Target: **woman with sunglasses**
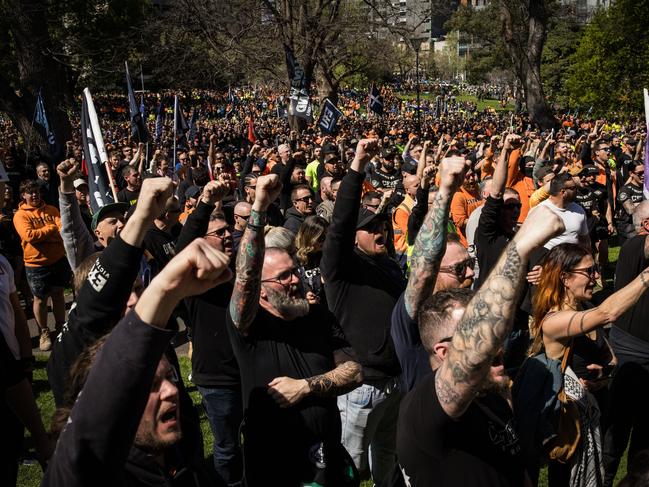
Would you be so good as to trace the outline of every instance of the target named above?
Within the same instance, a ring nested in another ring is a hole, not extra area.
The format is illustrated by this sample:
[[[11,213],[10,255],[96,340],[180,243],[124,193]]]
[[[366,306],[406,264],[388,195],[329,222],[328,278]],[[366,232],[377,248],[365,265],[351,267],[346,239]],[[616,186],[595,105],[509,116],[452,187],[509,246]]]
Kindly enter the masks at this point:
[[[602,485],[603,474],[602,469],[600,431],[600,410],[594,394],[603,389],[615,360],[602,328],[607,324],[615,321],[621,314],[634,305],[649,285],[649,268],[644,270],[636,279],[595,307],[589,304],[600,273],[589,250],[575,244],[565,244],[557,245],[546,255],[539,284],[533,299],[533,321],[531,333],[534,338],[530,355],[544,351],[548,359],[562,361],[565,352],[569,354],[564,375],[564,386],[567,396],[577,404],[580,415],[581,431],[580,446],[572,457],[569,469],[559,464],[551,464],[549,472],[550,486],[564,485],[589,487]]]

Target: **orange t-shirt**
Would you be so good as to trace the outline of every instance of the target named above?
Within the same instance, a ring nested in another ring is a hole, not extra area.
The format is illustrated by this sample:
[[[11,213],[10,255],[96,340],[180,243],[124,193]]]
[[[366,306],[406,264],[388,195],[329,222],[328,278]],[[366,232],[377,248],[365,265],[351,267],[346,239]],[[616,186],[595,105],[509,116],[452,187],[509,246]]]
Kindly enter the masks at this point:
[[[472,212],[484,203],[480,196],[479,190],[477,186],[474,192],[467,191],[464,187],[460,187],[453,197],[451,204],[451,217],[457,229],[458,235],[462,244],[466,247],[468,247],[468,243],[464,234],[466,224]]]

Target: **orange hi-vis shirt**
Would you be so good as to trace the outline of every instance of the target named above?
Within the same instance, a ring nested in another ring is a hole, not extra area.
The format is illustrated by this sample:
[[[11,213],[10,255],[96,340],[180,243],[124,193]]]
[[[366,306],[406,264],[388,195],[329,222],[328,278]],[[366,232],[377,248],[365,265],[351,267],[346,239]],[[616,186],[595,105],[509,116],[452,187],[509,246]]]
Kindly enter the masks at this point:
[[[530,198],[535,190],[533,180],[532,178],[526,177],[524,173],[520,171],[519,162],[521,155],[520,149],[516,149],[511,152],[508,164],[506,187],[511,188],[517,191],[520,197],[521,203],[521,209],[518,221],[520,224],[525,220],[530,209]]]
[[[484,204],[484,200],[482,200],[477,185],[474,192],[469,192],[463,186],[458,190],[453,197],[450,210],[452,219],[457,229],[458,235],[463,246],[468,247],[468,243],[464,233],[466,224],[471,214],[475,209]]]
[[[408,220],[415,202],[413,198],[410,195],[406,194],[405,198],[399,206],[395,210],[392,217],[392,221],[394,234],[394,246],[396,251],[402,253],[406,252],[408,248],[407,237]]]
[[[34,207],[23,202],[14,216],[13,220],[14,226],[21,239],[25,267],[40,267],[53,264],[65,256],[63,241],[60,232],[61,224],[59,211],[56,207],[44,204]]]

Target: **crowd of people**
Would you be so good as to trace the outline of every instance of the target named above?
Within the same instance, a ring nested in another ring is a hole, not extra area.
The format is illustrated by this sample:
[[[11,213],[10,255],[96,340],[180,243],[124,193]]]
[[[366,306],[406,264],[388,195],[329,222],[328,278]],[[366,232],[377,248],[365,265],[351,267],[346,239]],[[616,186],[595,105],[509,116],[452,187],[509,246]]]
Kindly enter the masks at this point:
[[[364,477],[377,486],[534,486],[546,464],[549,486],[611,487],[630,439],[625,487],[648,484],[649,304],[649,205],[643,194],[646,131],[642,120],[619,122],[562,115],[553,131],[539,131],[522,115],[483,110],[448,97],[412,108],[386,87],[383,117],[366,113],[362,94],[344,91],[338,104],[343,114],[334,135],[322,133],[315,124],[293,131],[281,111],[283,100],[270,90],[190,93],[183,100],[193,126],[183,135],[173,131],[169,115],[156,127],[156,113],[147,116],[150,141],[134,142],[123,96],[96,96],[108,157],[106,168],[116,198],[93,212],[80,133],[72,137],[58,161],[25,156],[23,142],[8,121],[0,125],[0,157],[7,172],[2,201],[0,280],[3,441],[15,454],[2,456],[2,485],[15,485],[25,426],[44,470],[43,486],[108,485],[357,486]],[[43,425],[29,382],[35,364],[27,318],[34,317],[41,351],[50,351],[46,371],[57,410],[50,426]],[[197,387],[213,438],[213,459],[205,463],[199,414],[188,393],[188,379]],[[183,379],[174,346],[182,335],[190,341],[191,377]],[[147,105],[169,105],[169,94],[148,94]],[[609,261],[609,245],[621,245],[616,269]],[[72,287],[73,306],[66,312],[65,287]]]

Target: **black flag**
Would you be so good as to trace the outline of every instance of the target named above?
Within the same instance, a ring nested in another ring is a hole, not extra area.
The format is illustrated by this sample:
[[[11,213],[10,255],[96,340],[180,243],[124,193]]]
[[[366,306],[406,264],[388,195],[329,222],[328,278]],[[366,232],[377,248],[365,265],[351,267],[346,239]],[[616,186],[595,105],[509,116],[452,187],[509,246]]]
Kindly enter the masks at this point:
[[[383,103],[383,98],[380,93],[380,92],[373,82],[370,88],[369,93],[368,109],[378,114],[379,115],[383,115],[384,106]]]
[[[115,201],[114,200],[104,162],[107,158],[97,117],[89,90],[85,88],[82,100],[81,123],[81,132],[83,145],[84,157],[88,174],[88,181],[90,201],[92,212],[95,213],[102,207]]]
[[[143,119],[143,115],[139,108],[132,88],[130,75],[127,62],[125,62],[126,72],[126,78],[130,112],[131,132],[132,137],[136,142],[147,143],[149,135]]]
[[[309,97],[310,79],[300,65],[291,48],[285,44],[285,51],[288,69],[289,78],[291,83],[290,96],[289,94],[290,102],[288,109],[288,114],[294,116],[308,120],[312,119],[312,108]]]
[[[342,112],[328,99],[326,99],[323,105],[317,125],[324,133],[329,134],[333,133],[336,129],[338,120],[342,115]]]

